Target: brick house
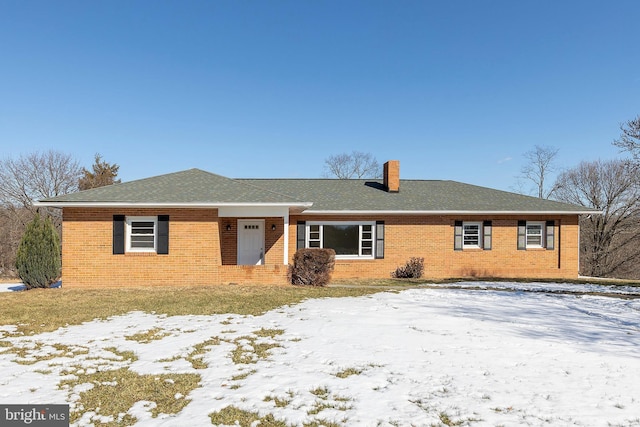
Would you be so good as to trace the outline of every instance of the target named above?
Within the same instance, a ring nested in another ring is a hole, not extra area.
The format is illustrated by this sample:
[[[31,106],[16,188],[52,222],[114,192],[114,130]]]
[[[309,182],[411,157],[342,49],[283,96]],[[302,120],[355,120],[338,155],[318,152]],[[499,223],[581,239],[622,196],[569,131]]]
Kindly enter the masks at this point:
[[[390,161],[384,164],[384,178],[380,180],[298,179],[232,179],[195,169],[88,190],[42,200],[38,205],[63,208],[63,283],[65,287],[88,286],[175,285],[237,283],[285,284],[288,265],[298,247],[331,247],[337,252],[334,278],[384,278],[412,257],[425,257],[425,278],[499,277],[508,278],[577,278],[579,262],[579,215],[598,213],[578,206],[450,181],[424,180],[400,180],[399,161]]]

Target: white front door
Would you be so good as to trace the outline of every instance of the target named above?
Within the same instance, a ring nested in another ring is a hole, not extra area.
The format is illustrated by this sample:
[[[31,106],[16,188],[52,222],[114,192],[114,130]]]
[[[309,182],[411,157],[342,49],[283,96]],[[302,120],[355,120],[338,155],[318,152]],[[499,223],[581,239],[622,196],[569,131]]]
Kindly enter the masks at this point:
[[[260,265],[264,263],[264,220],[238,220],[237,249],[237,265]]]

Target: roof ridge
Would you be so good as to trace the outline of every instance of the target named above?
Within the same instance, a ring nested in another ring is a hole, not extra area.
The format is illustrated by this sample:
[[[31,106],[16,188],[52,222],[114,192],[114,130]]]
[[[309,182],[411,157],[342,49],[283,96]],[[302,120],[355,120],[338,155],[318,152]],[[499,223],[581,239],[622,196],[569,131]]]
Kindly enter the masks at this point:
[[[286,197],[292,200],[293,201],[300,202],[304,202],[304,200],[300,199],[297,198],[291,195],[278,192],[254,185],[244,182],[240,182],[242,181],[241,179],[227,178],[235,182],[237,182],[243,185],[248,186],[261,191],[265,191],[275,195]]]
[[[211,175],[222,178],[231,182],[237,183],[255,189],[291,199],[291,201],[299,202],[303,202],[303,200],[295,198],[295,197],[290,195],[277,192],[261,187],[244,182],[234,178],[230,178],[226,176],[218,174],[208,171],[197,168],[192,168],[181,172],[196,171]]]
[[[398,194],[385,192],[381,179],[351,179],[345,180],[330,178],[231,178],[201,169],[192,168],[186,170],[168,173],[42,200],[52,206],[56,203],[69,206],[85,204],[117,204],[200,205],[204,206],[225,205],[275,205],[306,206],[308,213],[323,212],[465,212],[587,212],[583,207],[559,201],[542,199],[492,188],[449,180],[402,180]]]

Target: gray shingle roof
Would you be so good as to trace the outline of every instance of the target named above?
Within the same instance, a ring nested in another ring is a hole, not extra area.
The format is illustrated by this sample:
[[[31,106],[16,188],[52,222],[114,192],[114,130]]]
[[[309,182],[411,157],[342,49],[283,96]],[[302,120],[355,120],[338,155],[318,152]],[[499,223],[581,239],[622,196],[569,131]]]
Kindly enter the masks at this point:
[[[197,169],[183,171],[69,194],[42,200],[41,204],[61,207],[75,205],[172,205],[249,205],[270,204],[307,207],[306,212],[407,212],[519,212],[593,213],[597,212],[583,207],[452,181],[426,180],[401,180],[399,193],[388,193],[380,180],[296,179],[232,179]]]
[[[59,203],[59,205],[85,203],[182,204],[280,204],[299,205],[301,201],[284,194],[279,194],[264,188],[259,188],[248,182],[244,182],[197,169],[183,171],[87,190],[42,200],[43,203]]]
[[[249,183],[281,193],[290,194],[300,199],[312,201],[314,205],[305,212],[334,211],[365,211],[468,212],[478,211],[485,212],[597,212],[584,207],[548,200],[448,180],[401,180],[399,193],[386,192],[381,180],[298,179],[240,179],[239,181]]]

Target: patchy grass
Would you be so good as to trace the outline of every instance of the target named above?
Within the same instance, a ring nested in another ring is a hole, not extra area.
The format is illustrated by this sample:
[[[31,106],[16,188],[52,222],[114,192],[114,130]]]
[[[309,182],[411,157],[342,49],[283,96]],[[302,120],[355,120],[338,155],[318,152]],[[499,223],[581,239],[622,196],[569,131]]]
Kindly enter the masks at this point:
[[[288,399],[287,397],[283,398],[277,396],[273,396],[269,395],[264,398],[263,401],[268,402],[274,402],[275,407],[282,408],[287,407],[291,402],[294,396],[294,394],[292,391],[288,391],[287,393]]]
[[[333,409],[341,411],[346,411],[353,408],[345,403],[352,401],[350,398],[337,395],[332,395],[327,387],[324,387],[320,387],[310,390],[310,393],[317,397],[312,408],[306,412],[309,415],[316,415],[326,409]]]
[[[282,335],[285,331],[281,329],[267,329],[263,328],[261,329],[253,332],[253,334],[259,337],[264,337],[275,338],[275,336]]]
[[[218,345],[222,342],[228,342],[236,345],[231,354],[232,361],[236,364],[248,364],[257,363],[258,360],[266,359],[269,355],[269,350],[281,346],[276,343],[263,342],[259,338],[272,338],[285,332],[280,329],[267,329],[263,328],[253,332],[253,335],[240,337],[236,338],[232,341],[216,337],[210,339],[196,345],[193,350],[185,359],[196,369],[204,369],[209,366],[201,360],[208,348],[214,345]]]
[[[249,364],[256,363],[260,360],[266,359],[269,355],[269,350],[273,348],[281,347],[279,344],[271,342],[265,342],[259,341],[259,338],[266,337],[272,338],[283,333],[283,330],[275,329],[263,329],[265,328],[253,332],[254,336],[245,336],[239,337],[233,340],[235,347],[231,354],[232,361],[236,364]]]
[[[153,328],[147,331],[138,333],[131,335],[125,336],[126,340],[136,341],[140,343],[149,343],[156,340],[160,340],[167,336],[171,335],[165,332],[160,328]]]
[[[468,418],[460,418],[456,419],[451,416],[445,412],[441,412],[438,414],[441,424],[439,425],[452,426],[466,426],[483,421],[479,418],[470,417]],[[551,421],[546,421],[549,422]]]
[[[3,352],[8,353],[12,353],[16,355],[14,362],[23,365],[31,365],[43,361],[49,360],[60,357],[67,357],[71,358],[81,354],[88,354],[88,348],[80,346],[69,346],[57,343],[47,344],[40,342],[34,343],[26,343],[26,346],[17,346],[9,347]]]
[[[211,423],[215,425],[238,425],[242,427],[250,427],[258,425],[268,427],[289,427],[284,421],[276,420],[271,413],[261,417],[257,412],[246,411],[233,406],[227,406],[221,410],[210,414]]]
[[[455,420],[451,418],[448,414],[444,412],[440,412],[438,415],[439,418],[441,423],[446,426],[459,426],[464,424],[464,421],[460,420]]]
[[[26,335],[55,330],[63,326],[80,324],[97,318],[102,319],[135,311],[152,312],[169,315],[202,315],[231,313],[257,315],[284,305],[294,304],[310,298],[359,296],[384,291],[383,285],[375,288],[361,287],[308,287],[253,285],[222,285],[216,286],[121,288],[106,289],[102,288],[88,289],[36,289],[20,292],[0,292],[0,325],[17,325],[17,331],[9,335]]]
[[[233,381],[239,381],[247,378],[257,372],[256,370],[248,370],[248,371],[232,376],[231,379]]]
[[[214,337],[210,339],[196,345],[193,350],[186,358],[187,361],[191,363],[194,369],[206,369],[209,365],[202,361],[202,358],[208,348],[214,345],[219,345],[221,341],[218,337]]]
[[[188,404],[189,400],[185,398],[192,390],[199,386],[200,376],[195,374],[178,374],[140,375],[126,368],[121,368],[116,370],[95,372],[90,374],[75,374],[73,379],[66,379],[59,384],[59,388],[66,390],[73,394],[74,388],[86,384],[91,384],[92,388],[78,392],[79,398],[72,406],[70,414],[70,423],[77,422],[84,412],[94,412],[101,417],[109,417],[113,421],[106,423],[98,423],[102,426],[132,425],[137,420],[126,412],[137,402],[142,400],[154,402],[156,406],[151,409],[152,416],[157,417],[160,413],[175,414],[179,412]]]
[[[227,425],[245,427],[263,426],[264,427],[295,427],[281,420],[276,419],[271,413],[261,416],[256,412],[251,412],[232,406],[227,406],[221,410],[209,414],[213,425]],[[340,424],[330,421],[322,419],[317,419],[303,423],[301,427],[344,427],[345,424]],[[343,421],[346,423],[346,419]]]
[[[336,373],[335,376],[342,379],[346,378],[352,375],[360,375],[363,371],[362,369],[356,368],[347,368],[343,370]]]
[[[314,389],[310,390],[310,393],[317,397],[321,399],[327,399],[329,395],[329,390],[326,386],[324,387],[318,387]]]
[[[137,360],[138,360],[138,358],[133,351],[121,351],[119,350],[115,347],[107,347],[104,349],[112,353],[116,356],[116,360],[133,362]]]
[[[342,427],[346,424],[340,424],[326,420],[322,419],[318,419],[310,422],[307,422],[303,423],[303,427]],[[346,418],[342,423],[346,423]]]
[[[431,405],[428,400],[417,399],[419,400],[411,400],[409,401],[428,413],[437,415],[440,422],[436,424],[431,424],[431,427],[452,426],[472,425],[477,422],[481,422],[482,419],[470,417],[466,418],[460,418],[459,410],[454,409],[457,414],[453,415],[443,411],[439,411],[436,407]],[[447,389],[443,388],[442,394],[448,393]]]

